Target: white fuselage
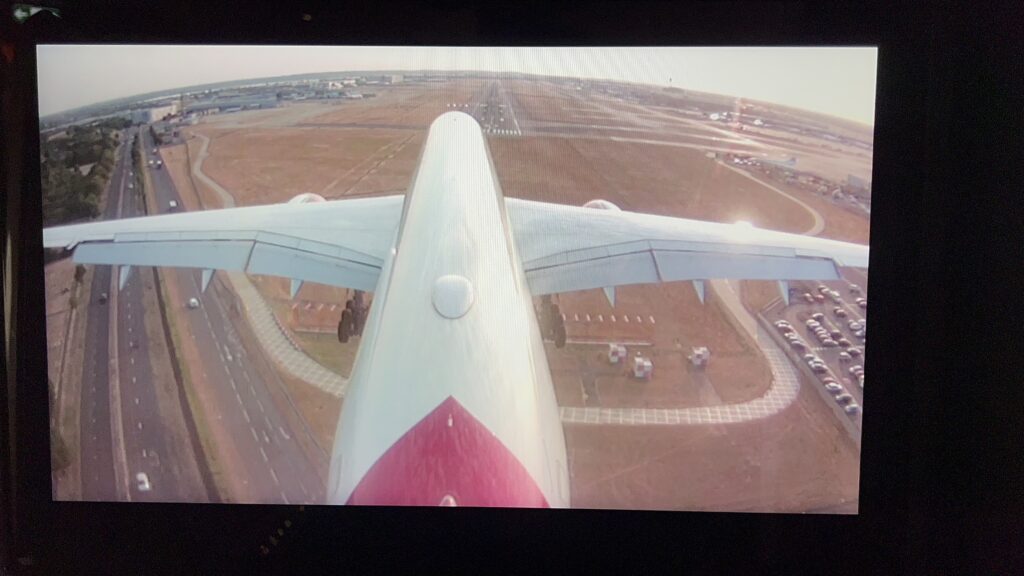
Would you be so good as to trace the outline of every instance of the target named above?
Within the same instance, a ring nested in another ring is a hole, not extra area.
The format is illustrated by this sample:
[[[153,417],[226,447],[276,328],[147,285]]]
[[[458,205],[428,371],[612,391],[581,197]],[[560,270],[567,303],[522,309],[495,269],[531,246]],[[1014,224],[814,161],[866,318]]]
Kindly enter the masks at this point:
[[[392,250],[383,266],[352,373],[333,446],[327,490],[327,503],[346,504],[497,506],[569,506],[569,480],[564,437],[540,330],[505,208],[505,202],[480,127],[470,115],[451,111],[433,122],[405,204]],[[444,276],[457,282],[436,282]]]

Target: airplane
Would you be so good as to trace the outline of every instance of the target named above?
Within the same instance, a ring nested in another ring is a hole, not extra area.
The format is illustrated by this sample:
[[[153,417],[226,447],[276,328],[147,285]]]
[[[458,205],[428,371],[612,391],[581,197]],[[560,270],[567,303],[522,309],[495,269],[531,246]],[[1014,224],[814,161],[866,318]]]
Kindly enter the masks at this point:
[[[122,286],[132,265],[203,268],[203,290],[215,270],[235,270],[291,278],[293,291],[305,281],[374,292],[332,447],[326,501],[331,504],[444,506],[568,507],[571,502],[566,445],[533,298],[564,292],[647,283],[692,281],[703,301],[703,282],[710,278],[776,280],[787,298],[787,281],[839,279],[839,266],[868,267],[868,246],[756,228],[748,223],[717,223],[625,211],[605,199],[572,206],[504,197],[482,129],[469,114],[452,110],[433,120],[407,194],[331,201],[307,192],[281,204],[169,214],[45,228],[43,246],[71,250],[78,263],[119,266]]]

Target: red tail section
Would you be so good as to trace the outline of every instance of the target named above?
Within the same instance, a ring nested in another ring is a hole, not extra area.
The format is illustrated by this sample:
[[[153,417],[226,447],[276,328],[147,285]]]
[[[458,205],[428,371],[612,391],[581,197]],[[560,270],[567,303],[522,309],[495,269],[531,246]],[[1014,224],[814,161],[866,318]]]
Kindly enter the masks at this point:
[[[365,505],[424,506],[444,505],[504,507],[548,507],[548,503],[534,480],[518,460],[496,437],[453,398],[449,397],[392,445],[369,470],[352,493],[347,504]]]

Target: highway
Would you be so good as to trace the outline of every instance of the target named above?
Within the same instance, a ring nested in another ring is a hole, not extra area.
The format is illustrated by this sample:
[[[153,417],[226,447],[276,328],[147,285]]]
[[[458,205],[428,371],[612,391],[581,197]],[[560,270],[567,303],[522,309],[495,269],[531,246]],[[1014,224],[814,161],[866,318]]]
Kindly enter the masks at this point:
[[[85,349],[84,353],[81,394],[80,430],[81,492],[82,501],[114,501],[119,499],[115,475],[110,392],[111,357],[109,348],[111,310],[109,303],[99,303],[101,293],[112,294],[112,268],[108,266],[95,266],[91,286],[91,301],[87,304]],[[130,164],[130,146],[121,146],[118,151],[108,190],[106,203],[102,216],[103,221],[118,218],[122,194],[127,182],[127,168]],[[130,132],[123,138],[130,142]]]
[[[178,317],[180,337],[194,340],[200,357],[200,365],[188,365],[189,372],[199,375],[209,388],[211,402],[203,407],[206,419],[217,423],[209,428],[226,431],[215,436],[222,473],[231,476],[240,493],[227,495],[226,501],[240,502],[297,504],[322,502],[325,482],[296,440],[297,432],[292,423],[302,419],[291,405],[284,407],[273,398],[282,396],[284,386],[265,358],[252,356],[263,352],[246,349],[239,335],[239,330],[248,330],[232,294],[215,277],[204,294],[201,289],[201,270],[163,269],[159,271],[167,283],[173,283],[181,301],[167,303],[182,312]],[[166,212],[173,199],[183,211],[185,207],[167,169],[148,169],[159,212]],[[151,154],[154,144],[148,131],[144,131],[144,143],[147,158],[160,158]],[[187,310],[186,301],[193,296],[199,300],[200,307]],[[283,410],[293,411],[287,418]]]

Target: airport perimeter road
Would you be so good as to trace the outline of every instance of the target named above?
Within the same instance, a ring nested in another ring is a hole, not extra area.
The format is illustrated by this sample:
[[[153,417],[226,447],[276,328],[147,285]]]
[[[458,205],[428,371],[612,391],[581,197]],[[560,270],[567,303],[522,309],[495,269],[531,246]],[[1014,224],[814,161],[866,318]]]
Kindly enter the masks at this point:
[[[118,489],[114,469],[114,454],[112,428],[110,387],[111,359],[109,344],[110,332],[110,307],[108,302],[100,303],[101,294],[112,292],[112,266],[95,266],[91,289],[92,301],[87,303],[87,320],[81,391],[80,436],[81,488],[82,501],[118,501]],[[127,171],[131,163],[130,146],[122,145],[118,150],[107,193],[107,198],[102,220],[117,219],[123,191],[128,184]],[[130,142],[132,132],[128,131],[123,138],[125,142]]]
[[[295,504],[322,502],[325,482],[296,440],[297,434],[308,434],[307,430],[295,430],[290,422],[302,419],[297,412],[286,418],[281,407],[273,399],[271,386],[283,391],[283,385],[272,370],[258,370],[254,365],[265,360],[251,358],[242,343],[239,332],[248,329],[226,290],[215,288],[218,279],[214,279],[205,294],[201,290],[201,270],[163,269],[159,271],[167,283],[173,283],[181,301],[168,303],[168,307],[182,310],[185,324],[179,324],[180,337],[193,339],[199,352],[199,365],[188,365],[189,372],[202,375],[209,385],[211,402],[203,407],[206,420],[216,421],[217,425],[209,427],[227,430],[226,434],[212,438],[222,456],[221,463],[230,463],[230,468],[222,467],[221,473],[232,477],[245,487],[242,494],[230,495],[234,501]],[[150,175],[159,212],[166,212],[171,200],[177,201],[180,210],[185,208],[166,169],[150,169]],[[155,144],[147,132],[144,139],[148,158]],[[186,301],[194,297],[201,303],[197,309],[187,309]]]

